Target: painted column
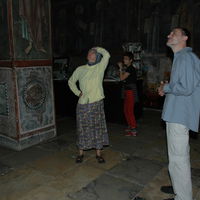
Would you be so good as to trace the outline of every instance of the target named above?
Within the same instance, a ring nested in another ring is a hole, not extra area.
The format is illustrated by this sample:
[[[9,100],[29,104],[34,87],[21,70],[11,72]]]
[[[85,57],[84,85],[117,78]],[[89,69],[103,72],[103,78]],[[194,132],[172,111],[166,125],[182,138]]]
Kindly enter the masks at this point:
[[[0,59],[0,145],[16,150],[20,150],[39,143],[55,136],[56,134],[54,103],[52,72],[51,33],[50,24],[50,0],[1,0],[0,3]]]

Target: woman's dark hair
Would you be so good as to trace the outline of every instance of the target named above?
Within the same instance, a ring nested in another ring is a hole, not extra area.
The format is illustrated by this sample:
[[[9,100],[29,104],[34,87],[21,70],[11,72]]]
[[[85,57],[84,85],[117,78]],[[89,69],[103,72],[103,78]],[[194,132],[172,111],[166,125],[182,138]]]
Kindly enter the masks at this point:
[[[134,60],[134,57],[132,52],[125,52],[123,56],[126,56],[130,58],[128,59]]]

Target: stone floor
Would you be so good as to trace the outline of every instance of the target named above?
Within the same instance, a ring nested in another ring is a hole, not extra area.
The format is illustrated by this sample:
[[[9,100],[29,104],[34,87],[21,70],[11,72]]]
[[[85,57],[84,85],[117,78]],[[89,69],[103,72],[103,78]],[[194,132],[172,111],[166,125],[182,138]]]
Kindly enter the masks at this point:
[[[75,122],[73,118],[58,119],[57,128],[58,136],[50,141],[31,147],[20,152],[16,152],[5,148],[0,148],[0,200],[132,200],[137,196],[147,200],[160,200],[171,197],[159,191],[160,186],[170,184],[167,169],[167,160],[165,132],[160,119],[160,111],[145,110],[143,119],[138,122],[138,127],[139,133],[137,137],[123,137],[124,125],[108,123],[108,127],[110,140],[110,146],[104,149],[103,154],[106,160],[106,164],[100,164],[95,160],[95,151],[87,151],[85,157],[84,162],[80,164],[75,164],[75,159],[77,151],[75,145]],[[191,139],[191,156],[193,187],[195,200],[200,200],[200,139]]]

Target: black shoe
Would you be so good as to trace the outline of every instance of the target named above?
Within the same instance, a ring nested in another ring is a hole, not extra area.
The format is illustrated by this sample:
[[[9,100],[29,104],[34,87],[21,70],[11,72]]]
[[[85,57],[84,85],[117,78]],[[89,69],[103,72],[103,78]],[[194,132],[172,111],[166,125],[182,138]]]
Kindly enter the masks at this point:
[[[83,159],[84,155],[79,155],[76,157],[76,161],[74,162],[78,163],[82,163],[83,161]]]
[[[160,190],[165,193],[170,194],[174,194],[174,191],[172,186],[161,186]],[[169,198],[169,200],[170,200],[170,199]]]
[[[96,160],[97,158],[98,163],[105,163],[105,161],[103,157],[101,156],[96,155]]]
[[[135,200],[146,200],[144,198],[140,197],[138,197],[138,196],[133,199]]]
[[[163,199],[166,200],[174,200],[174,198],[169,198],[167,199]]]

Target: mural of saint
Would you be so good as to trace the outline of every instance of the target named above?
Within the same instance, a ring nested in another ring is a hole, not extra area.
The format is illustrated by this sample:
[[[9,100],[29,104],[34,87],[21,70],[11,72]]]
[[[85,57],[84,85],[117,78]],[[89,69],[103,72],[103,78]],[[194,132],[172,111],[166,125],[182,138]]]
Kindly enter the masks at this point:
[[[28,41],[28,45],[25,50],[25,54],[29,54],[33,47],[34,46],[37,51],[40,51],[46,53],[43,42],[43,32],[42,28],[44,24],[46,25],[48,24],[47,20],[47,17],[45,11],[45,0],[19,0],[19,14],[21,18],[22,38]]]
[[[0,3],[0,31],[1,29],[0,34],[0,60],[4,60],[5,58],[5,60],[9,59],[9,44],[8,31],[7,14],[7,4],[6,0],[1,0]]]

